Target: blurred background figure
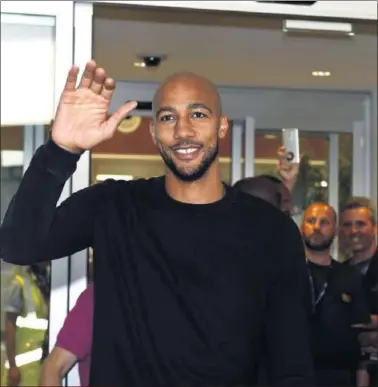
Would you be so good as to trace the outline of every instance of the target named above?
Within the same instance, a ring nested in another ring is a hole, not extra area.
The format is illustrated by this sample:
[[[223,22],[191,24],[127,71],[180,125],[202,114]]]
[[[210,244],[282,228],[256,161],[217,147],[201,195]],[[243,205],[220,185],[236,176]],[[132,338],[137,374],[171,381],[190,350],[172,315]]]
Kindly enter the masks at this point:
[[[258,197],[268,202],[286,214],[290,216],[292,211],[292,206],[291,193],[296,183],[299,170],[299,163],[293,163],[288,161],[288,154],[284,147],[279,147],[277,154],[278,159],[277,168],[277,173],[280,178],[270,175],[261,175],[242,179],[235,183],[234,186],[235,190],[244,192],[251,195]]]
[[[6,352],[5,371],[2,375],[2,385],[15,386],[37,386],[38,384],[41,362],[48,352],[48,317],[49,277],[47,270],[47,265],[34,265],[26,268],[20,267],[15,268],[9,278],[3,302],[3,307],[5,314],[5,344]]]

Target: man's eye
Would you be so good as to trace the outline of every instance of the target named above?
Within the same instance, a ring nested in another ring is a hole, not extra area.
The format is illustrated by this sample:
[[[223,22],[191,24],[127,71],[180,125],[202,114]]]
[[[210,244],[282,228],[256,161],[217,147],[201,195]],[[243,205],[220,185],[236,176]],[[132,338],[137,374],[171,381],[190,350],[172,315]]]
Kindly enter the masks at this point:
[[[207,116],[203,113],[201,112],[193,112],[192,115],[194,118],[203,118]]]
[[[171,115],[165,115],[160,117],[160,121],[169,121],[173,119],[173,116]]]

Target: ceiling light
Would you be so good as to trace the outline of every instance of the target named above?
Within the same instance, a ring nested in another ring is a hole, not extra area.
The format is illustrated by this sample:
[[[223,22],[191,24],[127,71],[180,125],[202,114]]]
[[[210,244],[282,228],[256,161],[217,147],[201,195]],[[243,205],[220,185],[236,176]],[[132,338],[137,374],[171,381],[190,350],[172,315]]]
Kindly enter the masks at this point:
[[[331,72],[329,71],[313,71],[312,74],[312,76],[317,77],[327,77],[331,76]]]
[[[144,62],[140,61],[136,62],[134,62],[134,67],[141,68],[147,67],[146,66],[146,64]]]
[[[314,33],[331,33],[339,35],[348,36],[354,36],[353,27],[352,23],[332,22],[320,21],[298,20],[284,20],[283,25],[283,32],[291,32]]]

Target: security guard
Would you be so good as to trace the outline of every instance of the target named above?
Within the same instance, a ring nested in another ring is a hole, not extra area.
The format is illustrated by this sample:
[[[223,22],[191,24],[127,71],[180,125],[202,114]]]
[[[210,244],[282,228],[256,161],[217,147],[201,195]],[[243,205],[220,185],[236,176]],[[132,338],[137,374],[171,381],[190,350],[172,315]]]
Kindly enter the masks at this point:
[[[32,267],[26,269],[17,267],[6,290],[5,305],[5,336],[7,359],[5,366],[7,370],[3,376],[2,385],[15,386],[37,386],[38,384],[40,369],[40,360],[42,356],[42,349],[46,335],[48,323],[48,310],[46,298],[41,287],[37,285],[39,280],[35,274]]]
[[[337,220],[335,210],[326,203],[313,203],[305,211],[302,226],[302,233],[308,262],[309,284],[309,301],[310,323],[316,381],[318,386],[354,386],[357,367],[361,352],[356,330],[352,326],[358,324],[366,324],[370,322],[367,304],[362,285],[361,276],[355,268],[341,264],[331,258],[331,249],[335,234]]]

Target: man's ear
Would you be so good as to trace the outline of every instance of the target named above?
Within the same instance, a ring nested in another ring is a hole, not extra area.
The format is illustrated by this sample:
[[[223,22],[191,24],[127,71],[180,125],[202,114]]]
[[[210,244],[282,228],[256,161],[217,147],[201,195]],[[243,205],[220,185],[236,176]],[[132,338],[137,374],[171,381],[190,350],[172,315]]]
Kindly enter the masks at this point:
[[[156,145],[155,127],[155,126],[153,118],[150,122],[149,127],[150,132],[154,145]]]
[[[228,131],[229,125],[228,117],[226,116],[221,116],[220,121],[219,134],[219,138],[223,139],[224,138],[226,137]]]

